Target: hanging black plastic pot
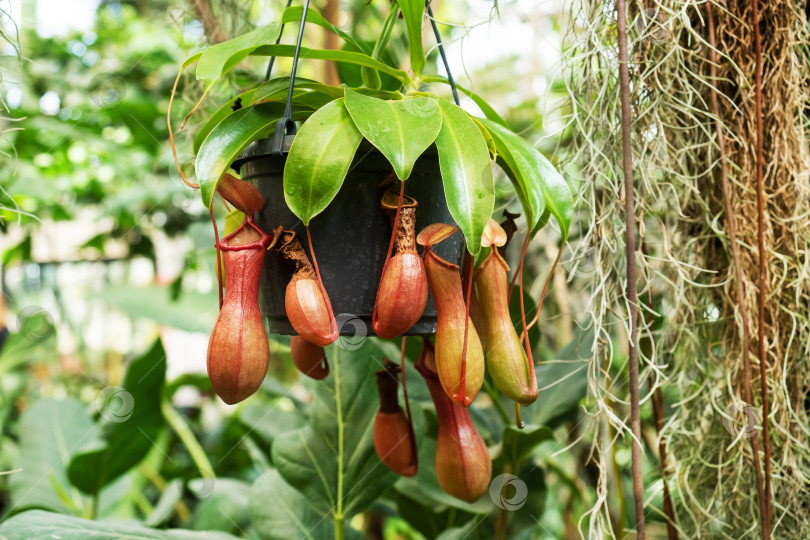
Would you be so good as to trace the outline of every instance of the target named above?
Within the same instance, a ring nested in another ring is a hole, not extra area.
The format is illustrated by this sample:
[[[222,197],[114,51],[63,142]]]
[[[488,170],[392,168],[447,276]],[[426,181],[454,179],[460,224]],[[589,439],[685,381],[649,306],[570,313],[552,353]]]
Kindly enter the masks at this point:
[[[365,142],[360,147],[338,194],[326,209],[311,221],[310,231],[323,282],[330,299],[342,336],[373,335],[372,318],[378,285],[381,277],[391,233],[390,219],[380,206],[380,198],[387,187],[379,185],[391,174],[391,164],[375,149]],[[284,199],[283,174],[286,156],[271,153],[273,139],[263,139],[252,143],[234,165],[240,171],[242,179],[249,181],[260,190],[266,205],[255,220],[264,230],[271,231],[280,225],[299,234],[308,252],[304,225],[288,208]],[[412,174],[405,184],[406,194],[417,199],[416,232],[433,223],[455,223],[447,207],[436,148],[429,148],[416,163]],[[285,289],[295,269],[276,253],[267,252],[261,278],[260,305],[271,333],[295,335],[285,313]],[[434,301],[430,295],[424,315],[405,335],[433,335],[436,330],[437,319]],[[461,263],[464,251],[464,239],[460,233],[433,249],[442,257],[457,264]]]

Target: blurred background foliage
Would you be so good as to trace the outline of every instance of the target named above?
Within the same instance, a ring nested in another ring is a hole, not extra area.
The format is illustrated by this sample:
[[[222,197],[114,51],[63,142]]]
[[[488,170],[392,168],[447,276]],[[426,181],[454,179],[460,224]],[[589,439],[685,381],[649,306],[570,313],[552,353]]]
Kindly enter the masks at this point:
[[[204,373],[207,339],[217,315],[212,234],[197,193],[183,186],[171,160],[166,122],[169,95],[180,63],[192,51],[276,19],[284,2],[239,2],[232,0],[35,1],[1,1],[4,44],[0,64],[2,78],[0,240],[3,301],[0,320],[11,332],[0,354],[0,472],[0,511],[9,537],[35,522],[41,533],[53,529],[80,539],[90,525],[71,518],[111,518],[117,531],[157,538],[186,538],[172,529],[213,530],[243,538],[283,538],[293,525],[282,507],[299,514],[316,539],[330,536],[303,496],[273,472],[273,441],[304,427],[310,419],[318,385],[301,381],[289,358],[288,338],[273,336],[271,372],[259,394],[237,407],[224,406],[212,393]],[[487,496],[472,506],[443,495],[431,475],[435,422],[426,389],[414,372],[409,373],[419,430],[425,434],[418,480],[400,479],[349,523],[348,538],[487,538],[508,533],[510,538],[577,538],[582,519],[594,500],[597,471],[589,459],[592,441],[580,405],[587,392],[584,358],[592,340],[575,316],[587,300],[588,250],[579,245],[575,229],[548,296],[535,341],[541,399],[524,413],[530,429],[516,432],[507,403],[483,394],[472,414],[495,459],[494,476],[506,471],[519,476],[530,487],[526,505],[513,513],[497,508]],[[455,77],[485,97],[505,119],[551,158],[568,142],[566,96],[559,69],[566,5],[522,0],[434,2],[437,19],[452,24],[442,26]],[[389,4],[382,0],[317,0],[342,29],[372,41]],[[190,136],[197,122],[266,69],[262,60],[248,59],[178,136],[179,157],[189,175],[194,175]],[[532,245],[527,260],[527,301],[532,311],[558,247],[559,232],[549,226]],[[395,356],[389,345],[369,339],[353,358],[354,369],[375,369],[383,355]],[[202,89],[188,76],[181,83],[175,126],[199,97]],[[334,73],[327,64],[303,61],[299,72],[303,77],[350,78],[352,73]],[[619,483],[629,485],[629,447],[614,447]],[[616,524],[632,523],[632,509],[620,491],[613,502]],[[496,210],[520,211],[503,178]],[[305,35],[308,46],[341,46],[314,28]],[[406,61],[405,37],[398,33],[391,45],[392,62]],[[654,480],[658,474],[653,432],[645,472]],[[31,508],[67,516],[36,514],[27,523],[18,521]],[[279,59],[274,73],[288,73],[289,60]],[[651,491],[652,506],[660,506],[660,484]],[[410,340],[409,359],[418,355],[418,340]],[[520,242],[507,255],[515,269]],[[441,73],[433,48],[431,71]],[[573,183],[577,173],[559,164]],[[128,400],[152,403],[145,411]],[[618,372],[626,359],[615,358],[614,369]],[[287,43],[295,33],[294,23],[286,31]]]

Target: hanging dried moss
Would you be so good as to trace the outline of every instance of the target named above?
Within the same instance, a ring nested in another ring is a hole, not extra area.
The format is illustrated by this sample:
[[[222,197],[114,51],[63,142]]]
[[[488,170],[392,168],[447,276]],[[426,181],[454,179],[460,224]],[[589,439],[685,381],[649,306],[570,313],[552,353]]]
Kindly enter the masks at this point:
[[[650,374],[657,385],[676,387],[681,397],[663,432],[670,451],[669,467],[679,527],[685,537],[759,538],[757,519],[760,514],[748,436],[757,436],[762,452],[761,420],[753,433],[744,428],[742,330],[736,279],[742,280],[750,328],[754,413],[761,408],[757,334],[759,267],[757,243],[755,60],[750,1],[712,2],[717,29],[719,107],[729,167],[730,192],[740,251],[740,267],[732,263],[720,177],[720,156],[712,112],[708,37],[705,2],[662,0],[629,5],[634,170],[643,253],[638,254],[641,308],[648,325],[641,330],[655,342],[642,359],[642,381]],[[772,529],[775,538],[810,538],[806,513],[810,505],[810,430],[805,402],[810,386],[810,196],[807,111],[809,46],[804,3],[760,2],[760,30],[762,36],[766,276],[765,335],[773,496]],[[580,169],[583,202],[591,207],[590,242],[596,269],[589,311],[602,339],[596,343],[590,372],[591,412],[599,436],[594,455],[603,470],[597,503],[583,526],[595,538],[611,530],[607,494],[614,479],[609,479],[608,422],[627,436],[627,388],[616,381],[611,387],[606,372],[612,361],[611,340],[628,321],[622,292],[624,285],[620,119],[615,6],[584,0],[573,14],[566,55],[576,143],[573,159]],[[655,332],[649,325],[656,314],[664,321]]]

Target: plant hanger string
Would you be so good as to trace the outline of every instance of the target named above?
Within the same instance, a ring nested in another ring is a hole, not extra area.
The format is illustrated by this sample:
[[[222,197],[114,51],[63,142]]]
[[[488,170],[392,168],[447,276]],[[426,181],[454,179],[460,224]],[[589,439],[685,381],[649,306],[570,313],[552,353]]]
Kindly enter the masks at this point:
[[[310,1],[304,0],[301,22],[299,30],[294,54],[287,99],[284,115],[276,124],[275,131],[271,148],[271,154],[278,155],[283,155],[284,151],[284,143],[286,135],[295,135],[297,130],[295,122],[292,118],[292,100],[294,89],[295,79],[297,68]],[[275,57],[271,57],[266,76],[269,77],[270,73],[272,69]],[[280,42],[282,27],[276,43]],[[288,0],[287,6],[291,5],[291,0]]]
[[[264,80],[265,82],[269,80],[273,69],[276,57],[271,55],[269,61]],[[285,24],[282,24],[280,28],[278,37],[275,42],[275,45],[278,45],[283,35]],[[288,0],[286,4],[285,11],[291,6],[293,0]]]
[[[426,6],[427,12],[436,39],[439,52],[446,71],[449,84],[453,93],[454,101],[457,106],[460,106],[460,101],[455,81],[452,75],[443,44],[440,33],[437,26],[432,9],[430,6],[430,0],[426,0]]]

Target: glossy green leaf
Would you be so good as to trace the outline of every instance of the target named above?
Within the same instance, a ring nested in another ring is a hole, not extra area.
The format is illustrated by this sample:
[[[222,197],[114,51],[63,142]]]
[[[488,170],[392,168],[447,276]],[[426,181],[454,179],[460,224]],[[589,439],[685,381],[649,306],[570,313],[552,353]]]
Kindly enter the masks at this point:
[[[573,195],[570,188],[558,171],[543,154],[523,138],[506,128],[492,121],[482,119],[481,122],[485,125],[492,135],[499,153],[511,170],[518,184],[517,188],[521,189],[531,213],[531,227],[534,232],[546,208],[555,218],[560,226],[563,243],[567,240],[573,215]]]
[[[196,173],[201,190],[202,200],[206,207],[210,207],[219,181],[232,163],[252,141],[267,135],[274,129],[276,121],[283,116],[284,103],[263,103],[236,111],[216,126],[201,145],[196,160]]]
[[[252,100],[244,104],[247,105],[278,95],[282,92],[285,100],[289,89],[290,77],[279,77],[265,82],[256,88],[255,92],[252,97]],[[343,89],[321,83],[308,79],[296,77],[294,88],[299,89],[312,90],[327,94],[337,99],[343,97],[344,93]]]
[[[234,97],[226,102],[210,116],[197,133],[194,138],[193,145],[193,152],[197,153],[201,145],[211,131],[221,122],[236,111],[232,110],[238,99],[243,108],[253,102],[253,96],[257,89],[253,88]]]
[[[323,60],[351,64],[368,67],[390,76],[400,81],[404,86],[412,81],[405,72],[387,65],[361,52],[338,50],[310,49],[302,46],[299,57],[303,60]],[[294,45],[267,45],[255,49],[251,54],[265,56],[293,57],[295,49]]]
[[[224,42],[210,46],[201,55],[197,65],[196,76],[197,80],[204,80],[207,90],[222,77],[258,48],[274,42],[279,33],[279,24],[275,22]]]
[[[521,137],[496,123],[485,119],[479,119],[492,137],[497,153],[502,159],[508,173],[520,198],[529,226],[533,230],[546,208],[544,191],[541,187],[543,180],[540,175],[542,171],[531,162],[524,152],[519,151],[515,139],[522,139]]]
[[[328,21],[316,10],[310,7],[307,12],[307,22],[318,25],[327,30],[332,32],[340,37],[346,42],[350,43],[366,54],[371,54],[373,50],[362,42],[356,40],[350,35],[337,26]],[[303,10],[303,6],[291,6],[284,11],[282,18],[282,24],[301,21]]]
[[[422,39],[422,24],[425,7],[425,2],[422,0],[397,0],[406,24],[410,53],[411,67],[414,75],[418,77],[420,75],[425,64],[425,60]]]
[[[130,363],[121,387],[109,387],[102,391],[97,401],[104,427],[105,440],[97,442],[73,457],[68,468],[68,476],[73,484],[85,493],[96,494],[106,485],[125,473],[143,459],[152,447],[154,441],[165,424],[161,410],[160,398],[165,378],[166,364],[165,352],[159,339],[148,351]]]
[[[506,122],[498,114],[482,97],[456,82],[456,88],[462,93],[470,97],[475,104],[482,110],[486,118],[499,124],[506,126]],[[422,82],[430,83],[441,83],[449,85],[449,81],[446,77],[435,75],[426,75],[421,78]]]
[[[340,99],[329,103],[314,114],[306,121],[296,135],[286,161],[284,172],[284,185],[285,199],[290,210],[307,226],[312,218],[325,209],[338,192],[349,169],[362,136],[355,126],[344,104],[344,100]]]
[[[442,116],[436,100],[424,97],[409,98],[401,101],[386,101],[362,95],[347,88],[346,92],[345,105],[359,131],[388,159],[399,179],[405,181],[410,175],[416,161],[421,155],[435,140],[441,128]]]
[[[193,531],[181,529],[159,530],[151,529],[129,523],[106,521],[94,521],[37,510],[32,510],[13,517],[0,524],[0,537],[7,540],[57,539],[66,540],[84,540],[93,539],[118,540],[237,540],[237,537],[228,534],[210,531]]]
[[[76,511],[82,504],[82,499],[70,483],[67,476],[67,466],[71,459],[85,444],[97,440],[98,433],[83,404],[74,398],[68,398],[63,400],[45,399],[36,402],[22,415],[19,425],[19,454],[13,465],[18,471],[9,476],[9,488],[13,513],[28,508],[41,508],[68,513]]]
[[[495,196],[492,164],[485,139],[476,124],[464,110],[448,102],[438,101],[443,119],[441,129],[436,141],[444,187],[449,210],[454,219],[464,234],[469,252],[475,255],[481,248],[481,239],[484,229],[492,214]]]
[[[347,520],[352,516],[363,511],[395,483],[397,476],[383,465],[377,456],[373,444],[373,423],[379,406],[375,372],[382,365],[383,354],[371,340],[366,340],[360,349],[348,350],[338,347],[327,348],[331,373],[322,381],[306,381],[314,396],[308,425],[303,429],[285,434],[275,439],[272,449],[272,461],[284,480],[301,493],[318,515]]]
[[[254,528],[262,540],[287,540],[291,539],[312,540],[331,540],[335,538],[335,524],[315,511],[304,496],[284,481],[277,471],[270,470],[257,479],[251,488],[249,510]],[[353,529],[344,526],[344,540],[358,540],[365,537]]]

